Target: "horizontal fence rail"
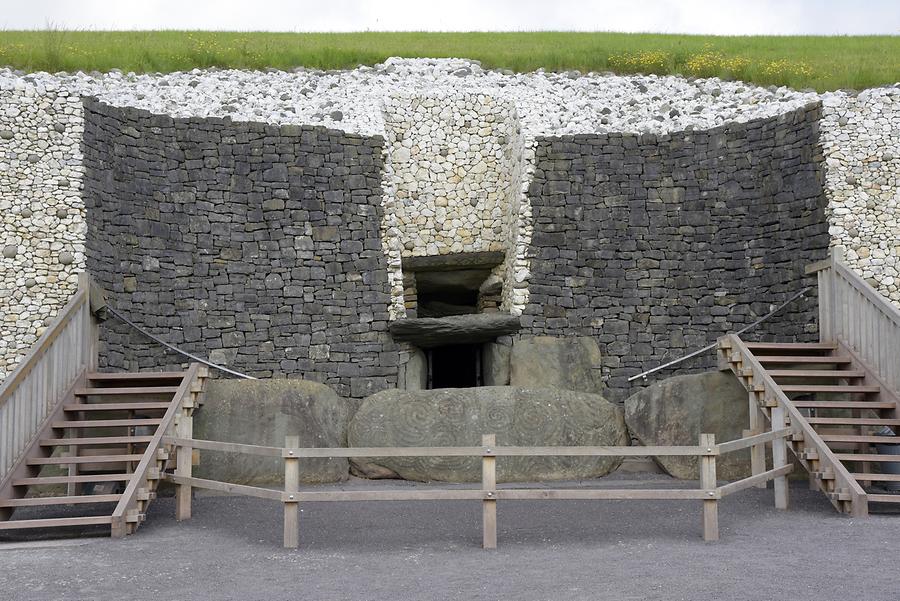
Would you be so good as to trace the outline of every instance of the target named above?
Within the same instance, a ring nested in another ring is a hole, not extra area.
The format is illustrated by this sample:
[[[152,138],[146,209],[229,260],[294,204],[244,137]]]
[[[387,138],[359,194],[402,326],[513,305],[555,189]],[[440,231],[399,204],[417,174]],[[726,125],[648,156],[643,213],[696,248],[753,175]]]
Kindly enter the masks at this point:
[[[0,386],[0,488],[42,428],[43,424],[53,413],[73,386],[94,363],[96,355],[96,332],[90,309],[90,293],[87,279],[83,278],[76,293],[59,313],[17,368]]]
[[[852,349],[866,365],[876,372],[883,383],[896,394],[900,392],[900,310],[851,269],[842,263],[842,250],[835,247],[828,259],[809,266],[806,271],[817,276],[819,292],[819,317],[820,337],[823,342],[839,341]]]
[[[190,503],[192,487],[276,501],[284,503],[284,547],[293,549],[299,545],[299,502],[468,500],[483,502],[483,548],[495,548],[497,539],[496,503],[501,500],[695,500],[703,502],[703,537],[709,541],[718,539],[718,501],[729,494],[787,475],[794,466],[786,465],[722,486],[716,484],[716,458],[720,455],[792,436],[790,427],[717,445],[712,434],[701,434],[698,446],[575,446],[541,447],[497,446],[494,435],[485,435],[481,446],[457,447],[407,447],[305,448],[299,446],[297,437],[288,437],[284,447],[262,446],[167,436],[161,442],[176,448],[179,457],[195,449],[283,458],[285,465],[285,488],[281,490],[243,485],[192,477],[190,461],[179,462],[179,470],[164,477],[178,486],[178,498]],[[700,460],[700,487],[693,489],[561,489],[498,487],[496,480],[496,458],[515,456],[697,456]],[[482,487],[465,489],[319,491],[299,490],[299,462],[304,459],[346,457],[439,457],[444,456],[482,457]],[[189,506],[179,510],[178,519],[186,519],[192,513]]]

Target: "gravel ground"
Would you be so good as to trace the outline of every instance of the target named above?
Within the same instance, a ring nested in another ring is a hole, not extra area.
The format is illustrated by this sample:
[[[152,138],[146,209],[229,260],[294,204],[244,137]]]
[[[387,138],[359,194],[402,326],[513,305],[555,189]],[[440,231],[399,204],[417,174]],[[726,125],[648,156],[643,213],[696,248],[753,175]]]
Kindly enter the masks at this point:
[[[301,549],[281,549],[281,513],[279,504],[247,498],[198,495],[191,522],[175,523],[172,498],[158,499],[138,534],[123,540],[96,538],[18,542],[7,535],[0,548],[0,598],[11,600],[177,600],[346,600],[367,599],[404,600],[461,599],[572,600],[791,599],[892,601],[900,599],[896,542],[900,536],[900,515],[874,515],[861,521],[836,514],[822,496],[795,485],[789,512],[775,511],[770,490],[750,489],[720,502],[720,542],[704,543],[701,539],[700,510],[698,502],[510,501],[499,505],[499,548],[495,551],[480,550],[480,509],[477,502],[322,503],[305,505],[301,518]],[[590,485],[613,486],[674,485],[665,477],[627,474]],[[378,487],[419,486],[406,483],[376,483]],[[354,481],[343,487],[374,486]]]

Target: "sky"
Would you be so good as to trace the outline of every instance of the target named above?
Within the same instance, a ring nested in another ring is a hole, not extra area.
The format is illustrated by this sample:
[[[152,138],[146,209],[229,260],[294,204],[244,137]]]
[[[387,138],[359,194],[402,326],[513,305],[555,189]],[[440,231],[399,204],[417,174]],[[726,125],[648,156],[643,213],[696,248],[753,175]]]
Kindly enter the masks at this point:
[[[751,35],[842,34],[847,35],[880,34],[900,35],[900,0],[13,0],[0,0],[0,29],[42,29],[48,26],[70,29],[176,29],[290,31],[479,31],[563,30]]]

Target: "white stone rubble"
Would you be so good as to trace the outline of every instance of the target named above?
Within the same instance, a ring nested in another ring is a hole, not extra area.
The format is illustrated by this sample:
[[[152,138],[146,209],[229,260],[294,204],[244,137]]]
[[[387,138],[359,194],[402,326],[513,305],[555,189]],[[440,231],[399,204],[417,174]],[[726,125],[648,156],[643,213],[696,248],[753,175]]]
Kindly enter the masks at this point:
[[[132,106],[175,116],[229,116],[236,120],[302,124],[319,124],[368,135],[386,133],[381,107],[391,95],[432,95],[444,93],[463,93],[503,98],[516,106],[526,136],[622,131],[659,133],[689,128],[706,129],[725,123],[776,115],[817,99],[815,94],[798,92],[785,87],[769,89],[743,83],[723,81],[716,78],[689,80],[674,76],[556,73],[540,71],[520,74],[482,69],[477,63],[463,59],[414,59],[392,58],[374,67],[363,66],[350,71],[323,71],[299,69],[293,72],[277,71],[203,70],[165,74],[58,74],[36,73],[26,76],[38,89],[63,87],[84,95],[95,95],[114,106]],[[21,78],[8,70],[0,70],[0,89],[21,85]]]

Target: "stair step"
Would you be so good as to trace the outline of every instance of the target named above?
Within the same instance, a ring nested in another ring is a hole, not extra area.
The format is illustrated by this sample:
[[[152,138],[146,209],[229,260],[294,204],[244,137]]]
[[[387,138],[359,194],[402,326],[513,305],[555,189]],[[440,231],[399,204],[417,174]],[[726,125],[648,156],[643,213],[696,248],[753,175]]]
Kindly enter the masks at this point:
[[[895,426],[900,425],[900,419],[888,418],[858,418],[810,417],[805,419],[809,424],[824,425],[868,425],[873,426],[877,425],[888,426]]]
[[[767,342],[745,342],[745,346],[751,350],[789,350],[818,351],[835,350],[838,346],[834,343],[789,343]]]
[[[887,436],[855,435],[821,434],[819,434],[820,438],[826,442],[869,443],[900,445],[900,436],[893,437]]]
[[[114,403],[80,403],[66,404],[63,408],[65,412],[96,411],[120,411],[143,410],[167,410],[170,404],[169,402],[157,402],[135,401],[134,402]]]
[[[835,492],[827,492],[825,493],[828,498],[835,501],[852,501],[852,496],[847,492],[843,490]]]
[[[24,498],[0,500],[0,507],[15,507],[38,506],[83,504],[102,503],[108,503],[117,502],[121,499],[122,495],[118,494],[109,494],[105,495],[93,495],[50,497],[44,497]]]
[[[71,457],[58,457],[34,458],[26,460],[28,465],[61,465],[84,464],[116,463],[133,462],[139,462],[143,456],[142,454],[124,454],[120,455],[87,455]]]
[[[96,372],[88,373],[86,378],[90,381],[101,381],[105,382],[112,381],[155,380],[162,380],[183,379],[187,372],[173,371],[167,371],[165,372],[108,372],[110,373]]]
[[[56,446],[83,445],[127,444],[145,444],[151,442],[153,438],[152,436],[113,436],[109,437],[77,438],[66,438],[44,439],[40,441],[40,445],[45,447]]]
[[[173,394],[178,390],[179,386],[147,386],[143,387],[136,387],[82,388],[75,390],[75,396],[90,396],[113,395],[138,395],[161,394]]]
[[[90,428],[103,427],[158,426],[163,421],[160,419],[147,419],[137,418],[135,419],[120,419],[98,420],[70,420],[53,422],[52,428]]]
[[[872,401],[820,401],[792,400],[791,402],[795,407],[800,408],[833,409],[869,409],[873,410],[886,409],[894,409],[896,405],[892,402]]]
[[[835,393],[877,393],[881,391],[880,386],[852,385],[779,385],[783,392],[812,392]]]
[[[63,527],[93,525],[112,524],[112,516],[88,516],[86,517],[52,518],[46,519],[22,520],[13,520],[0,522],[0,530],[7,530]]]
[[[859,481],[882,482],[900,482],[900,474],[885,474],[863,473],[850,473],[854,478]]]
[[[13,480],[12,486],[34,486],[56,484],[81,483],[98,482],[122,482],[131,480],[134,474],[115,473],[117,474],[100,474],[69,476],[59,476],[45,477],[25,478]]]
[[[839,460],[843,462],[900,462],[900,455],[872,454],[866,454],[862,453],[858,454],[850,453],[838,453],[834,455]]]
[[[890,503],[900,503],[900,494],[867,494],[867,500],[871,502]]]
[[[865,372],[861,370],[805,370],[799,369],[795,370],[787,369],[777,369],[773,370],[766,370],[768,374],[774,378],[796,377],[813,378],[844,378],[848,379],[861,378],[865,377]]]
[[[840,364],[847,364],[851,363],[851,359],[846,356],[803,356],[767,355],[760,355],[755,358],[761,363],[797,363]]]

